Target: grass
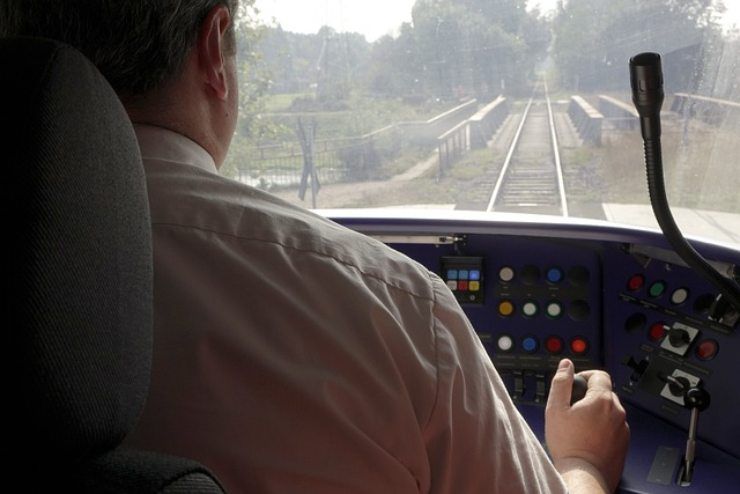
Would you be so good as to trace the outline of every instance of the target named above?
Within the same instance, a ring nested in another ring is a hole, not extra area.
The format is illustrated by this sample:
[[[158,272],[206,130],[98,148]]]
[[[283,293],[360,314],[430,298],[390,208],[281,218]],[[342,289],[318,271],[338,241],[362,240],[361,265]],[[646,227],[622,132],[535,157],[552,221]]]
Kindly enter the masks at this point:
[[[287,112],[295,99],[309,96],[309,93],[287,93],[285,94],[271,94],[266,96],[264,102],[264,113],[272,113]]]
[[[315,124],[316,152],[316,163],[318,167],[351,167],[356,163],[362,163],[361,148],[354,139],[401,121],[425,121],[453,107],[457,103],[432,101],[419,104],[407,103],[398,98],[382,99],[356,93],[341,105],[352,110],[305,112],[290,112],[294,99],[307,97],[302,93],[269,95],[264,102],[266,111],[258,116],[262,124],[275,130],[271,133],[272,141],[257,144],[251,140],[235,138],[225,172],[235,177],[237,166],[248,167],[256,171],[276,165],[300,168],[302,161],[302,152],[296,131],[300,119],[305,128]],[[395,130],[375,137],[375,147],[380,156],[380,163],[368,170],[357,170],[362,178],[371,179],[389,178],[410,168],[426,158],[431,150],[417,144],[404,142],[404,136]],[[264,148],[268,145],[275,147]]]
[[[740,213],[740,174],[736,170],[740,163],[740,140],[731,125],[713,127],[699,121],[691,121],[684,134],[683,122],[676,119],[663,121],[663,152],[667,191],[672,206]],[[600,217],[602,202],[649,204],[642,141],[638,131],[605,130],[602,146],[562,149],[562,157],[569,203],[574,216]],[[503,152],[485,149],[472,151],[451,166],[440,181],[436,181],[437,167],[433,166],[424,177],[402,184],[390,183],[383,189],[359,193],[348,206],[366,207],[417,203],[430,204],[453,203],[475,208],[482,199],[473,196],[477,185],[495,175],[503,160]],[[352,111],[317,114],[318,137],[356,136],[402,120],[425,120],[452,106],[437,102],[416,106],[395,99],[379,100],[356,94],[351,101]],[[398,154],[389,159],[387,154],[378,169],[373,171],[371,179],[386,179],[403,172],[428,157],[432,150],[404,145]],[[289,99],[300,95],[276,95],[270,100],[269,108],[283,108],[289,105]],[[521,111],[526,101],[514,101],[512,111]],[[378,146],[393,146],[381,137]],[[296,142],[295,133],[283,137]]]
[[[736,170],[740,148],[740,140],[728,129],[716,129],[700,122],[692,122],[685,137],[678,122],[668,122],[665,126],[662,139],[664,172],[666,189],[671,206],[740,213],[740,177]],[[642,140],[639,131],[605,131],[603,147],[587,147],[565,150],[562,155],[569,201],[599,203],[605,202],[649,204],[649,199]]]
[[[452,179],[466,182],[480,177],[493,168],[499,160],[492,150],[488,149],[478,149],[470,152],[464,156],[449,169],[448,176]]]
[[[351,208],[355,207],[364,208],[401,206],[419,204],[454,204],[456,200],[455,193],[443,183],[437,183],[433,178],[424,177],[406,182],[393,183],[379,191],[375,191],[367,193],[361,192],[350,202],[345,207]]]
[[[270,119],[279,124],[294,128],[299,116],[305,121],[316,121],[317,139],[330,139],[340,137],[356,137],[380,129],[388,125],[402,121],[425,121],[455,106],[455,102],[443,102],[431,101],[418,105],[413,105],[396,98],[385,99],[359,94],[353,95],[342,104],[348,109],[339,111],[289,112],[292,102],[297,98],[310,96],[300,93],[269,95],[265,102],[265,111],[261,118]],[[282,139],[292,140],[292,136],[285,134]]]
[[[381,175],[385,178],[389,178],[402,173],[408,170],[420,162],[428,158],[430,151],[416,146],[409,148],[404,148],[399,156],[388,162],[384,163],[381,169]]]

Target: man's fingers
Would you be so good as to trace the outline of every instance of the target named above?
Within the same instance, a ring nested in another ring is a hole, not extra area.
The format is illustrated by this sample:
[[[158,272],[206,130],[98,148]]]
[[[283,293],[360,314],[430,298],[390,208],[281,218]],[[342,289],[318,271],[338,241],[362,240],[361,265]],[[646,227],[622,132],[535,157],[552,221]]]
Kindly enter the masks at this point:
[[[602,390],[611,392],[613,388],[611,379],[608,373],[598,370],[581,371],[579,374],[586,378],[588,385],[588,391],[595,390]]]
[[[565,408],[569,408],[570,404],[574,374],[574,367],[572,362],[566,358],[560,361],[557,371],[554,376],[552,382],[548,402],[548,407]]]

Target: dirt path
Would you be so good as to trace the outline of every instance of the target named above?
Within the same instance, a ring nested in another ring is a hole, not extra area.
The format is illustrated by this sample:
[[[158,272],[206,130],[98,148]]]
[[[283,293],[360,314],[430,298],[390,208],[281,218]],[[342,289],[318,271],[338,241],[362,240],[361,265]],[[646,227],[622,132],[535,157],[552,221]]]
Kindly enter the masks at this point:
[[[391,192],[402,194],[404,189],[410,186],[409,182],[422,176],[438,164],[436,150],[429,157],[413,166],[404,172],[394,176],[387,180],[322,185],[317,197],[316,208],[328,208],[361,207],[366,204],[372,203],[372,196],[379,194],[387,194]],[[273,193],[275,195],[291,203],[305,207],[312,207],[310,188],[307,192],[305,201],[301,201],[298,197],[297,188],[293,188]]]

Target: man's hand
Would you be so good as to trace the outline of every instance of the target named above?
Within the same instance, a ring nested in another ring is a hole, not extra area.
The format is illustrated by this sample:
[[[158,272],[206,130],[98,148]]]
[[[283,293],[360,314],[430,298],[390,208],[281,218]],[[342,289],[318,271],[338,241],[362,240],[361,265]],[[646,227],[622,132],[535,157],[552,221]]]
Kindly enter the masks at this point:
[[[574,373],[574,366],[570,360],[564,359],[560,363],[557,371],[553,379],[546,409],[546,422],[545,429],[546,441],[555,466],[561,473],[568,484],[568,476],[572,479],[601,475],[599,481],[608,492],[614,492],[619,482],[623,468],[629,442],[629,428],[626,422],[626,413],[617,396],[612,391],[612,384],[609,375],[602,371],[587,371],[580,373],[587,381],[588,387],[584,398],[571,406],[570,402]]]

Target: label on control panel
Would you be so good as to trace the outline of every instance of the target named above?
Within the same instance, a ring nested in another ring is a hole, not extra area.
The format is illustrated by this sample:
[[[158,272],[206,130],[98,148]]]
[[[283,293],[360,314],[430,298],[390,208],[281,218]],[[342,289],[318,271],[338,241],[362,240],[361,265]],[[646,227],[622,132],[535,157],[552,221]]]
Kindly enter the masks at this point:
[[[677,448],[673,448],[664,446],[659,446],[657,450],[650,469],[647,480],[648,482],[667,486],[671,485],[680,457],[680,452]]]

